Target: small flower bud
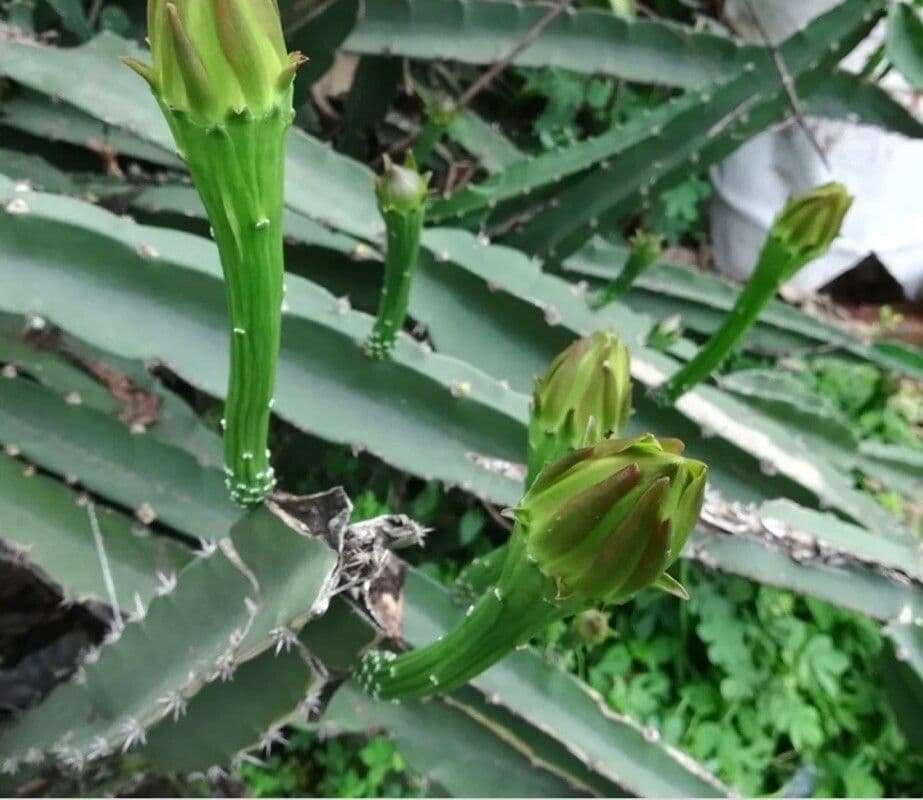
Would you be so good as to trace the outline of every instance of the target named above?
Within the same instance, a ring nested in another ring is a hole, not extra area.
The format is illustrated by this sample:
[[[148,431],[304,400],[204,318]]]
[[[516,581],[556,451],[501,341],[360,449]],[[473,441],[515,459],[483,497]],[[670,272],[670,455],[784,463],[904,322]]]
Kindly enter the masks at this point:
[[[619,432],[627,422],[631,407],[631,383],[629,354],[623,343],[611,331],[599,331],[573,343],[555,359],[547,373],[537,380],[529,429],[529,483],[545,465],[578,448],[598,443],[611,434]]]
[[[600,609],[591,608],[584,611],[574,617],[572,624],[572,628],[574,632],[587,647],[594,647],[604,643],[614,635],[609,623],[609,615]]]
[[[621,602],[655,582],[677,558],[697,520],[702,505],[707,474],[705,464],[681,456],[683,445],[676,440],[659,440],[650,434],[638,437],[609,440],[577,452],[548,467],[538,477],[515,512],[517,521],[524,526],[527,553],[543,574],[556,580],[562,597],[578,596],[592,602]]]
[[[429,190],[430,173],[420,175],[412,154],[408,153],[404,166],[394,164],[386,155],[384,160],[385,166],[384,172],[375,181],[376,195],[382,215],[392,211],[407,213],[418,211],[424,206]]]
[[[787,269],[785,279],[810,261],[824,254],[839,234],[844,219],[853,201],[844,184],[831,182],[791,199],[776,219],[769,235],[791,254],[796,267]]]

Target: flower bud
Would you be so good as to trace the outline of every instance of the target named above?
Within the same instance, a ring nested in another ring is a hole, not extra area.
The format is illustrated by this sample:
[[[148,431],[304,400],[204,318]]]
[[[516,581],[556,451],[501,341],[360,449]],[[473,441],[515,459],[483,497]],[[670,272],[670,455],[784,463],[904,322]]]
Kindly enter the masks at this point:
[[[262,116],[279,104],[290,88],[297,67],[305,60],[299,53],[287,54],[276,0],[148,0],[148,34],[152,58],[151,67],[129,58],[125,62],[147,80],[158,99],[169,109],[188,112],[201,123],[219,123],[231,113],[241,113],[246,110],[255,116]]]
[[[542,471],[514,513],[525,532],[527,555],[545,575],[556,580],[561,597],[575,596],[591,602],[621,602],[656,582],[679,555],[700,514],[707,474],[706,465],[682,456],[682,442],[656,438],[650,434],[633,438],[612,439],[574,453]]]
[[[600,609],[590,608],[576,615],[572,622],[572,630],[586,646],[593,647],[603,644],[615,634],[609,625],[609,615]]]
[[[608,435],[619,432],[626,424],[630,413],[632,389],[628,351],[616,335],[609,331],[598,331],[573,343],[555,359],[547,373],[537,380],[529,429],[529,483],[544,466],[576,449],[602,441]]]
[[[819,257],[825,253],[839,234],[844,219],[853,201],[844,184],[831,182],[789,200],[785,207],[776,219],[770,232],[770,237],[774,238],[791,256],[797,267],[787,269],[785,279],[810,261]]]
[[[423,208],[429,191],[429,181],[432,173],[419,174],[413,155],[409,153],[404,166],[396,165],[385,155],[385,168],[381,176],[375,178],[375,190],[380,210],[383,215],[393,211],[404,214],[415,212]]]
[[[767,236],[754,271],[738,296],[733,309],[695,356],[658,388],[655,397],[660,405],[670,405],[718,369],[731,352],[740,345],[766,305],[785,282],[789,280],[808,263],[824,254],[838,235],[845,216],[853,200],[841,183],[828,183],[790,200],[776,219]]]

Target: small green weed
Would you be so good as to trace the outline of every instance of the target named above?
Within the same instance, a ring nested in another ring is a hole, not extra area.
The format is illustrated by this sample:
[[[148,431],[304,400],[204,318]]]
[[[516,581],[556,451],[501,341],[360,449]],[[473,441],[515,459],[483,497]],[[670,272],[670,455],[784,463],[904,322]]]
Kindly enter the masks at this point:
[[[256,797],[293,797],[309,795],[333,797],[422,797],[421,783],[409,770],[402,756],[385,736],[378,735],[368,739],[360,736],[346,736],[322,740],[312,733],[301,732],[294,734],[285,750],[271,755],[264,766],[243,763],[238,772]]]
[[[877,677],[877,663],[884,644],[876,623],[808,598],[683,564],[682,580],[692,595],[687,603],[649,591],[610,615],[615,638],[595,647],[580,643],[572,628],[562,623],[546,632],[545,647],[550,657],[579,674],[601,693],[612,708],[658,730],[663,740],[686,750],[745,795],[763,795],[783,790],[794,778],[810,783],[813,796],[880,796],[913,794],[923,775],[923,758],[910,752],[896,726]]]

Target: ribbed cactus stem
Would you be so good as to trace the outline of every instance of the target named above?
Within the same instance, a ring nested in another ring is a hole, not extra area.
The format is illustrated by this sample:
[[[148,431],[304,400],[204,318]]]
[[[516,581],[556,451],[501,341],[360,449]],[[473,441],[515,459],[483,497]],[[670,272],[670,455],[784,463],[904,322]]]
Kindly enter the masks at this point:
[[[287,54],[276,0],[148,0],[147,19],[152,65],[125,58],[125,63],[147,81],[167,121],[208,214],[225,277],[230,335],[230,371],[223,425],[227,482],[232,498],[243,506],[261,502],[276,484],[267,446],[280,339],[284,272],[282,227],[285,139],[293,118],[292,85],[297,69],[304,60],[300,53]]]
[[[230,371],[223,423],[225,464],[228,489],[236,502],[246,505],[260,502],[275,487],[275,474],[269,462],[267,443],[280,341],[281,309],[284,293],[284,261],[282,231],[284,140],[293,115],[280,106],[259,119],[246,114],[229,117],[225,124],[206,129],[192,122],[185,114],[174,111],[166,115],[208,213],[225,278],[230,339]]]
[[[718,328],[696,354],[694,358],[677,371],[655,394],[657,401],[664,405],[672,405],[681,396],[709,377],[739,346],[758,318],[766,304],[773,298],[780,288],[780,283],[770,262],[774,258],[776,247],[770,246],[764,250],[759,264],[739,295],[733,307]]]
[[[377,317],[372,331],[366,343],[366,351],[374,359],[388,359],[406,318],[413,279],[418,263],[422,231],[425,218],[425,204],[429,174],[422,176],[417,173],[415,163],[411,156],[403,168],[386,160],[385,172],[375,183],[380,212],[386,225],[386,246],[385,269]]]
[[[524,554],[524,535],[517,525],[508,548],[511,553],[496,585],[479,600],[460,623],[441,639],[426,647],[398,655],[376,650],[364,659],[357,676],[360,683],[373,698],[384,700],[422,698],[458,688],[491,666],[516,647],[527,642],[536,632],[580,607],[579,602],[573,610],[565,603],[555,603],[557,588],[554,581],[544,575]]]
[[[684,394],[709,377],[740,344],[766,305],[786,282],[808,263],[824,254],[839,234],[844,218],[853,201],[843,184],[829,183],[789,200],[770,230],[753,273],[741,292],[729,314],[694,358],[675,373],[654,395],[661,405],[672,405]]]
[[[619,299],[628,292],[636,280],[645,270],[659,259],[662,254],[663,242],[662,237],[639,232],[631,241],[631,250],[622,270],[614,280],[591,297],[589,305],[594,309],[600,309]]]

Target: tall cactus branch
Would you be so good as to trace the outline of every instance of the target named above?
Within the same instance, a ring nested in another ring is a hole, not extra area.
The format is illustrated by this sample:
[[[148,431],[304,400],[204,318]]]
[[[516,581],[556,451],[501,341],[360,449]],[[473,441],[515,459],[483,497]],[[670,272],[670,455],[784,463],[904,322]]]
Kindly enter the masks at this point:
[[[267,444],[280,340],[284,266],[282,230],[284,143],[293,118],[292,87],[295,72],[304,59],[298,53],[287,54],[275,0],[149,0],[148,23],[153,63],[152,67],[128,58],[125,62],[147,80],[159,104],[208,214],[225,277],[230,335],[230,374],[223,422],[227,484],[233,499],[244,506],[261,502],[276,484]]]

